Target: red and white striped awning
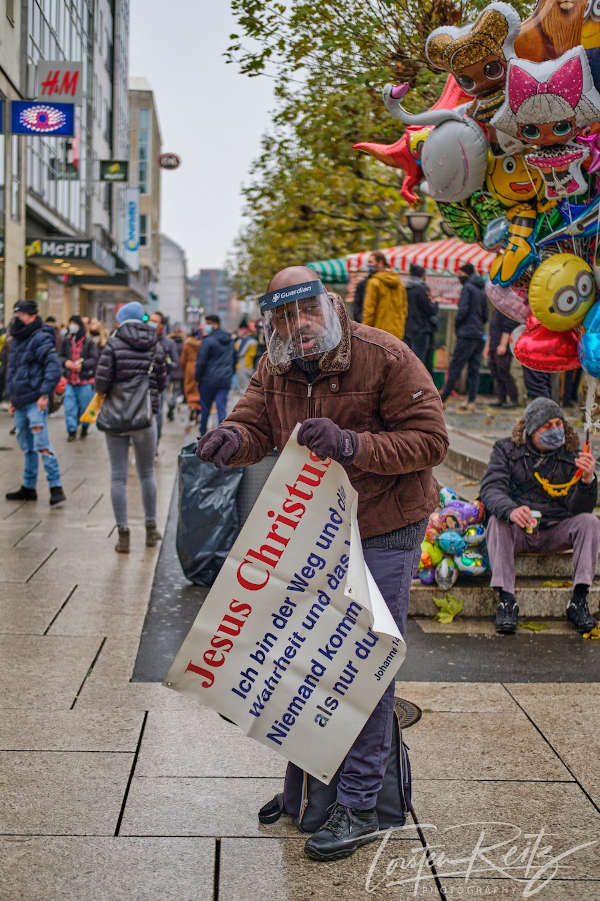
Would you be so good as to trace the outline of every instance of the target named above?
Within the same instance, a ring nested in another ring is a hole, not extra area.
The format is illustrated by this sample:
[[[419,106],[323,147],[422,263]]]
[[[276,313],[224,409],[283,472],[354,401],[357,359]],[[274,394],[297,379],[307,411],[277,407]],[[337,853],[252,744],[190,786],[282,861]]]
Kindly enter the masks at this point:
[[[475,244],[464,243],[457,239],[448,239],[444,240],[405,245],[384,249],[390,268],[407,274],[411,263],[415,263],[434,273],[441,274],[456,274],[463,263],[470,262],[480,275],[487,275],[497,254],[488,251]],[[356,271],[365,267],[371,251],[364,251],[347,257],[346,263],[349,272]]]

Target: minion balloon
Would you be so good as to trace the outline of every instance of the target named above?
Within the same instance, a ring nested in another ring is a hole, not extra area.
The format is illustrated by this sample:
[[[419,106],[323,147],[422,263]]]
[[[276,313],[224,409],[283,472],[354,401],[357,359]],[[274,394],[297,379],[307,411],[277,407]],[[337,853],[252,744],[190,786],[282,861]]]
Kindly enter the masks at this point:
[[[583,258],[568,253],[555,254],[542,262],[532,276],[529,289],[529,302],[533,315],[545,326],[554,332],[568,331],[581,324],[596,299],[596,286],[592,270]]]

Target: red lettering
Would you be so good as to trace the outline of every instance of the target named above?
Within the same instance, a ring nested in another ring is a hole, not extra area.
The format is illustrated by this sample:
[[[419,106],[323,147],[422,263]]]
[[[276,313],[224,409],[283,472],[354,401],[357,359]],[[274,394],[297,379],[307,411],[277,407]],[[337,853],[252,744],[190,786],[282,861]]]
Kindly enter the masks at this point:
[[[231,639],[225,638],[219,638],[217,634],[212,638],[210,643],[212,647],[221,649],[226,652],[230,651],[233,647],[233,643]]]
[[[233,612],[246,617],[249,616],[252,611],[252,607],[247,603],[232,600],[228,608]]]
[[[237,573],[237,582],[245,589],[251,591],[259,590],[266,586],[271,575],[267,572],[264,573],[264,581],[259,583],[252,582],[242,574],[242,571],[245,566],[253,566],[247,558],[246,558],[238,568]]]
[[[207,650],[203,655],[203,659],[207,665],[215,667],[219,667],[223,665],[225,661],[225,655],[214,650]]]
[[[55,93],[59,93],[59,71],[48,71],[48,77],[45,81],[41,83],[42,93],[51,96]]]
[[[202,687],[207,688],[211,687],[214,682],[214,675],[210,672],[196,665],[195,665],[191,660],[186,668],[186,672],[189,671],[203,677],[209,681],[202,681]]]
[[[79,71],[70,72],[69,70],[64,73],[61,89],[62,94],[70,94],[74,97],[76,95],[79,76]]]

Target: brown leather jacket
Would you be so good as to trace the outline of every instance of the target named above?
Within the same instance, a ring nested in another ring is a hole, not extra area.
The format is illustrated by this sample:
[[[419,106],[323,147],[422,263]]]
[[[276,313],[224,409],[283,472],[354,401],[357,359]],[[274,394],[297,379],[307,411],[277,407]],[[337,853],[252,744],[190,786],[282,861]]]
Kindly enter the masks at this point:
[[[235,427],[242,434],[242,444],[231,465],[254,464],[275,447],[283,448],[296,424],[312,417],[329,417],[341,428],[355,430],[360,437],[355,460],[345,468],[359,496],[358,520],[362,538],[386,533],[429,516],[439,502],[439,490],[431,468],[441,463],[446,455],[448,440],[440,397],[427,370],[405,344],[384,331],[361,325],[349,319],[342,300],[330,294],[340,317],[343,334],[340,344],[320,360],[321,373],[310,385],[303,371],[290,363],[276,369],[264,354],[246,392],[222,424]]]

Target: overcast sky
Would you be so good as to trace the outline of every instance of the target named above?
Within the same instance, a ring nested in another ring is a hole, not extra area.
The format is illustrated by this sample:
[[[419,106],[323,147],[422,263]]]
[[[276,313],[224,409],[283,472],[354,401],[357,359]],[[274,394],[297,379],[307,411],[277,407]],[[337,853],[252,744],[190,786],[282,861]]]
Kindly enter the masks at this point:
[[[147,77],[155,94],[164,150],[178,153],[183,161],[179,170],[162,173],[162,231],[186,249],[189,275],[201,268],[221,267],[241,224],[241,183],[245,181],[253,158],[258,155],[261,135],[269,125],[269,112],[273,106],[272,81],[264,77],[251,79],[238,75],[235,65],[226,65],[222,53],[228,43],[228,35],[235,30],[228,0],[169,0],[131,0],[130,75]]]

